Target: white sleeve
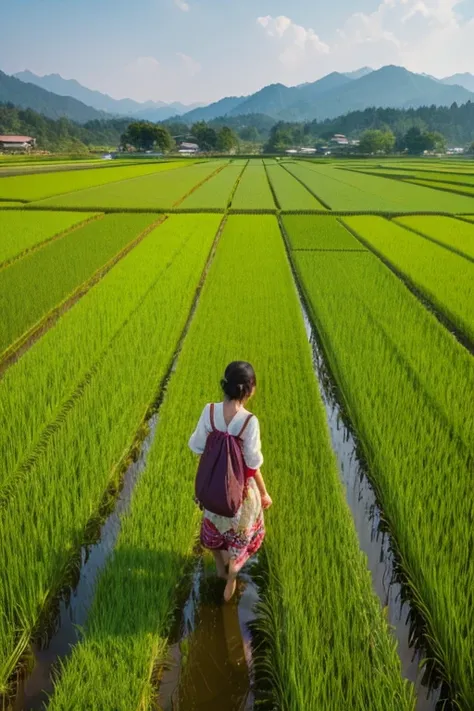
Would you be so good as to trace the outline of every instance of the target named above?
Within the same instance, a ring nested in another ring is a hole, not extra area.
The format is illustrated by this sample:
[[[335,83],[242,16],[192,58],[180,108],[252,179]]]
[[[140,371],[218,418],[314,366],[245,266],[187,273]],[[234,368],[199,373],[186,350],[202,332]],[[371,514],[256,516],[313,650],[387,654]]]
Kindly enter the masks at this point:
[[[250,420],[243,437],[243,452],[246,465],[251,469],[257,469],[261,467],[264,461],[261,450],[260,428],[258,418],[254,416]]]
[[[209,411],[210,407],[208,403],[203,410],[195,430],[191,436],[188,445],[193,452],[197,454],[202,454],[205,448],[207,437],[210,431],[210,418]]]

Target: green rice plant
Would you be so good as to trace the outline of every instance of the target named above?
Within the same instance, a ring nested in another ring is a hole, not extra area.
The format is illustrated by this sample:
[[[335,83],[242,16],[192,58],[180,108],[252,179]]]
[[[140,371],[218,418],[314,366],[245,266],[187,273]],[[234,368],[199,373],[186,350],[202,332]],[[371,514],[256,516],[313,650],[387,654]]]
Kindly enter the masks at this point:
[[[467,173],[453,173],[444,171],[432,172],[415,168],[411,169],[403,167],[397,168],[374,168],[370,168],[362,169],[361,172],[372,175],[377,175],[383,177],[398,178],[409,181],[429,187],[438,183],[444,183],[449,184],[448,187],[454,188],[458,185],[461,186],[474,186],[474,175]]]
[[[0,210],[6,207],[20,207],[25,204],[23,202],[13,201],[0,201]]]
[[[460,256],[445,249],[441,246],[428,241],[392,222],[380,217],[368,216],[344,217],[344,222],[370,247],[390,263],[424,294],[441,312],[445,313],[452,322],[470,338],[474,338],[474,265]]]
[[[411,184],[429,187],[431,188],[463,195],[474,196],[474,185],[470,186],[467,186],[463,184],[452,182],[439,182],[424,180],[410,180],[403,181]]]
[[[335,217],[323,217],[312,215],[284,215],[282,219],[283,224],[290,236],[292,250],[329,250],[333,251],[340,250],[344,251],[349,250],[361,251],[366,249],[362,244],[341,225],[340,221]]]
[[[179,164],[179,170],[171,170],[144,176],[138,178],[74,192],[37,203],[41,205],[67,208],[98,206],[107,209],[137,208],[150,210],[171,208],[182,199],[202,182],[207,179],[223,165],[224,161],[211,161],[203,163],[188,165]]]
[[[408,185],[404,182],[342,169],[328,165],[301,163],[288,164],[288,170],[303,181],[316,195],[334,210],[369,212],[375,211],[386,212],[408,212],[415,211],[438,212],[468,212],[472,210],[474,202],[470,198],[459,195],[447,194],[420,186]]]
[[[0,690],[4,690],[16,658],[23,651],[29,635],[65,581],[72,557],[84,541],[86,524],[97,516],[101,502],[110,483],[117,483],[119,468],[134,441],[147,411],[156,398],[175,351],[186,322],[220,218],[215,216],[177,218],[175,229],[179,230],[187,218],[194,228],[185,248],[175,255],[168,268],[148,291],[133,315],[121,330],[72,408],[66,413],[24,477],[21,487],[17,487],[3,508],[0,520],[0,562],[2,573],[0,584]]]
[[[229,202],[234,187],[244,169],[244,165],[236,165],[232,163],[212,177],[186,198],[179,206],[179,208],[188,209],[199,209],[220,208],[225,209]]]
[[[59,171],[40,175],[36,174],[7,177],[2,178],[0,182],[0,198],[7,200],[20,200],[35,201],[44,199],[48,197],[114,182],[132,179],[139,176],[167,171],[173,168],[180,167],[180,162],[148,165],[95,168],[88,170]]]
[[[248,165],[245,169],[239,183],[232,202],[231,208],[238,210],[251,210],[255,209],[272,210],[276,209],[273,197],[268,181],[265,169],[261,160],[257,161],[250,160]]]
[[[437,664],[449,685],[456,708],[469,711],[474,705],[474,608],[471,603],[474,580],[472,509],[472,486],[473,402],[468,396],[474,381],[474,366],[470,357],[403,285],[370,253],[296,252],[295,262],[330,364],[344,398],[346,408],[363,446],[370,476],[397,549],[402,572],[416,606],[424,619],[425,642],[429,645],[428,657]]]
[[[407,227],[463,255],[470,257],[474,259],[474,226],[469,225],[467,222],[449,217],[437,216],[412,216],[396,218],[395,221],[405,227]]]
[[[289,173],[274,161],[273,163],[266,163],[268,178],[273,189],[280,207],[284,210],[325,210],[326,208],[299,182]]]
[[[228,361],[237,358],[249,359],[256,367],[259,384],[254,406],[261,422],[265,460],[265,476],[275,505],[266,518],[268,535],[264,548],[264,566],[267,572],[263,608],[272,612],[261,617],[261,625],[269,639],[268,658],[275,696],[273,707],[287,711],[342,710],[413,711],[415,703],[412,687],[402,679],[395,645],[372,588],[364,557],[360,552],[352,520],[337,473],[297,295],[275,217],[230,216],[224,230],[160,412],[155,441],[146,468],[134,492],[128,514],[123,518],[116,547],[99,579],[84,635],[65,665],[49,706],[50,711],[109,709],[120,711],[152,708],[156,697],[151,678],[152,665],[164,662],[176,590],[191,553],[200,515],[192,500],[196,459],[185,447],[205,402],[220,397],[217,383]],[[235,272],[235,260],[244,252],[253,254],[245,269]]]
[[[92,289],[12,367],[6,372],[0,383],[0,450],[3,454],[3,465],[0,474],[0,507],[20,476],[31,463],[31,459],[38,447],[44,446],[44,437],[51,434],[51,429],[78,398],[112,345],[121,340],[120,334],[148,294],[186,245],[199,223],[189,217],[174,216],[153,231],[122,260]]]
[[[36,246],[79,225],[94,216],[94,214],[74,213],[38,213],[23,211],[10,211],[1,215],[0,224],[0,267],[6,262]]]
[[[40,323],[53,308],[57,307],[130,243],[155,220],[157,216],[145,215],[109,215],[96,222],[92,222],[60,239],[49,243],[40,250],[31,253],[0,271],[0,312],[2,316],[0,331],[0,354]]]

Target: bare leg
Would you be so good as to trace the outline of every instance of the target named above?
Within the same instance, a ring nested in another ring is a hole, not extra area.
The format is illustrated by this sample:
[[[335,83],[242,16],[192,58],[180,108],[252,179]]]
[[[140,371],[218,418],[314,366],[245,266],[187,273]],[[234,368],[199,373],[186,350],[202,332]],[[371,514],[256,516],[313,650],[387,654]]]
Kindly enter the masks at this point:
[[[229,564],[229,572],[227,578],[227,583],[224,592],[224,601],[229,602],[234,595],[236,588],[237,572],[235,569],[235,563],[231,560]]]
[[[218,577],[227,580],[227,576],[226,571],[224,559],[222,554],[223,552],[219,550],[214,550],[213,553],[216,565]]]

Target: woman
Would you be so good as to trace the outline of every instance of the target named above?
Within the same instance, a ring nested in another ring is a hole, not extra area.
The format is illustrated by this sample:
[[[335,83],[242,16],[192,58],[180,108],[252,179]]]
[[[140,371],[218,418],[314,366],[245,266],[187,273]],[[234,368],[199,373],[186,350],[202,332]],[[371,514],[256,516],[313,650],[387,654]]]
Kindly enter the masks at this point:
[[[273,503],[268,494],[260,469],[264,459],[261,452],[260,431],[258,419],[246,410],[245,406],[256,390],[256,376],[253,368],[248,362],[236,361],[228,365],[221,383],[225,398],[223,402],[205,406],[197,426],[189,441],[189,447],[197,454],[203,454],[207,438],[212,429],[211,416],[214,421],[214,427],[219,430],[241,438],[243,456],[246,465],[244,495],[241,507],[233,518],[224,517],[205,510],[201,527],[201,544],[213,552],[219,577],[227,580],[224,595],[224,600],[229,601],[235,592],[237,574],[244,564],[259,548],[264,538],[265,533],[262,509],[268,509]]]

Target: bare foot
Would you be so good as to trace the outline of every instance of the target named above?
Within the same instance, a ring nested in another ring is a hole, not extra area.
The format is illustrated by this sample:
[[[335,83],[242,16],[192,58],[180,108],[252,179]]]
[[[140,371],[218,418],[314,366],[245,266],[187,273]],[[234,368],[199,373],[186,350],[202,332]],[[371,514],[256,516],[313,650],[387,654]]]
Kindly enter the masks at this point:
[[[237,580],[235,576],[229,576],[224,592],[224,600],[228,603],[232,598],[236,589]]]
[[[218,577],[224,580],[227,580],[227,572],[223,557],[221,551],[213,551],[216,567]]]

